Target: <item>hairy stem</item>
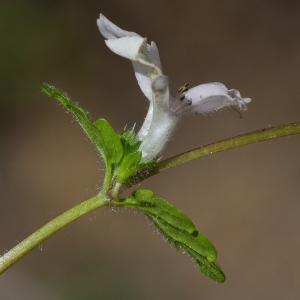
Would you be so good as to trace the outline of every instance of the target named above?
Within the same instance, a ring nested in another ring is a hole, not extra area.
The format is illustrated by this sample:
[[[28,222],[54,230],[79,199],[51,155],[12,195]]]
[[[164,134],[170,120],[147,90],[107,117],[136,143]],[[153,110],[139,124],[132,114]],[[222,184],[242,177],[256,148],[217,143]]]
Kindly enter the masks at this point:
[[[2,273],[40,244],[52,235],[59,230],[77,219],[82,216],[100,207],[108,205],[109,202],[106,200],[104,195],[98,194],[97,196],[93,197],[74,207],[54,219],[45,225],[28,237],[2,256],[0,258],[0,274]]]
[[[123,186],[123,190],[125,190],[132,186],[137,184],[142,181],[157,174],[167,170],[171,168],[188,162],[197,159],[216,153],[226,150],[235,148],[243,146],[250,144],[291,135],[298,134],[300,133],[300,122],[295,122],[297,123],[292,123],[260,130],[226,139],[207,145],[201,147],[170,158],[159,163],[155,166],[150,169],[146,169],[141,170],[137,177],[130,181],[135,183],[133,184],[129,183]]]
[[[171,168],[196,159],[222,151],[262,141],[300,133],[300,122],[290,124],[269,128],[241,135],[201,147],[171,158],[161,162],[152,168],[141,170],[140,174],[134,181],[136,184],[148,178]],[[104,193],[100,192],[98,195],[72,208],[48,223],[24,240],[0,258],[0,274],[2,273],[10,267],[16,262],[56,232],[80,217],[100,207],[109,205],[111,203],[106,198]],[[134,184],[123,185],[123,190],[124,190],[132,186]]]

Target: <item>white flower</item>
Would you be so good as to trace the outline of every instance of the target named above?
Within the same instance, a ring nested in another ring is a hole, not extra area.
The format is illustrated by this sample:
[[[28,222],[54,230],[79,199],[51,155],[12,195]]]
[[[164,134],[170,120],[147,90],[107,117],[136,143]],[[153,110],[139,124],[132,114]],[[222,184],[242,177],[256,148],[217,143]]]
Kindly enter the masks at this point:
[[[131,60],[138,83],[145,96],[150,100],[150,104],[148,112],[142,127],[138,133],[136,139],[142,141],[140,148],[142,152],[142,162],[146,162],[157,157],[162,150],[169,139],[175,128],[180,116],[186,113],[195,113],[208,114],[226,108],[235,111],[239,113],[237,109],[244,111],[248,110],[245,104],[250,102],[251,98],[242,98],[239,91],[233,89],[229,90],[222,83],[213,83],[203,84],[188,90],[188,83],[181,87],[175,97],[169,96],[168,77],[163,75],[158,50],[155,43],[148,44],[146,39],[133,32],[124,31],[112,23],[104,16],[101,13],[97,23],[100,31],[105,38],[106,45],[115,53]]]

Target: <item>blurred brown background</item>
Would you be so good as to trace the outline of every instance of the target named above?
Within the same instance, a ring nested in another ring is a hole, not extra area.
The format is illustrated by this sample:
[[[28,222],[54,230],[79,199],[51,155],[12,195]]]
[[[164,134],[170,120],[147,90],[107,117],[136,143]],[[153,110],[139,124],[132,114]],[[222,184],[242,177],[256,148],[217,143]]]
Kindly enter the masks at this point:
[[[114,54],[107,49],[96,25],[96,20],[101,12],[123,29],[134,31],[156,42],[159,48],[164,71],[169,77],[173,91],[184,83],[189,82],[191,86],[214,81],[222,82],[229,88],[239,89],[243,97],[252,97],[252,102],[241,120],[226,112],[211,117],[193,116],[185,118],[163,154],[164,158],[228,137],[262,128],[300,120],[300,1],[290,1],[167,1],[160,0],[94,1],[47,1],[11,0],[0,3],[0,75],[1,83],[0,106],[0,252],[4,253],[41,226],[64,211],[94,195],[103,178],[101,160],[74,120],[58,105],[40,92],[39,85],[45,81],[64,90],[96,119],[102,117],[111,122],[116,130],[122,130],[126,126],[141,125],[148,103],[137,85],[130,62]],[[147,222],[142,214],[128,210],[123,212],[101,209],[82,218],[56,234],[0,276],[0,298],[5,300],[26,299],[174,299],[300,299],[300,240],[299,236],[300,216],[300,136],[293,136],[224,152],[181,166],[143,182],[140,187],[153,189],[155,195],[165,198],[185,212],[195,222],[197,229],[205,234],[215,245],[219,253],[218,262],[227,276],[225,284],[218,284],[202,275],[188,257],[170,248]]]

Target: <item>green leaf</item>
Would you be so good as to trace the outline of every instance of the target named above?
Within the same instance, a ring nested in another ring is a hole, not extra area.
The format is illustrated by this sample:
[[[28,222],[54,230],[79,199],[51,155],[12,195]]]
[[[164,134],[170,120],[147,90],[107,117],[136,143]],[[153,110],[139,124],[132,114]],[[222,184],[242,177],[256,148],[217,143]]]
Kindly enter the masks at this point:
[[[127,131],[119,133],[120,140],[123,146],[124,150],[124,155],[126,155],[130,153],[137,152],[142,142],[143,141],[135,141],[135,133],[133,129]]]
[[[181,246],[195,261],[198,265],[201,272],[208,277],[218,282],[225,282],[225,276],[223,273],[214,262],[217,257],[217,253],[215,248],[207,238],[202,234],[194,229],[193,223],[181,212],[166,201],[160,198],[154,198],[151,190],[140,190],[133,193],[134,198],[128,198],[117,204],[120,206],[135,207],[145,212],[146,214],[153,222],[163,235],[167,238],[168,242],[172,245],[179,251]],[[189,223],[185,223],[187,218]]]
[[[191,233],[194,232],[195,227],[192,221],[188,217],[175,207],[163,199],[161,198],[154,198],[152,191],[148,190],[140,190],[133,193],[134,198],[130,198],[124,199],[117,204],[120,206],[130,207],[134,207],[146,213],[152,214],[154,216],[158,216],[166,222],[171,225],[179,229],[179,230],[183,230]]]
[[[138,208],[143,211],[159,217],[171,225],[181,230],[184,230],[191,233],[194,231],[195,227],[192,221],[183,213],[178,209],[165,200],[160,198],[153,197],[152,191],[146,190],[139,190],[133,193],[134,197],[138,200]]]
[[[207,238],[196,230],[191,234],[187,231],[181,230],[171,225],[164,220],[159,217],[155,216],[151,214],[147,214],[148,216],[161,231],[165,235],[169,237],[176,242],[185,247],[189,247],[192,250],[206,258],[210,262],[216,261],[217,253],[215,248]]]
[[[136,173],[139,168],[139,163],[141,159],[142,155],[141,152],[135,152],[127,155],[123,158],[117,171],[117,181],[121,183],[126,183],[129,178]]]
[[[209,261],[206,257],[202,255],[198,252],[192,249],[190,244],[185,244],[181,242],[178,242],[174,236],[170,236],[166,231],[163,231],[158,222],[158,218],[155,218],[154,216],[147,214],[148,216],[155,224],[160,230],[162,234],[166,237],[169,243],[174,246],[175,246],[178,252],[180,247],[181,247],[193,258],[199,267],[200,271],[206,276],[218,282],[223,283],[225,280],[225,275],[220,269],[213,261]]]
[[[100,119],[95,122],[95,125],[99,132],[99,140],[101,140],[101,144],[100,144],[103,155],[103,156],[108,164],[117,164],[121,161],[123,154],[123,149],[122,145],[118,136],[110,124],[104,119]]]
[[[123,148],[119,138],[109,123],[103,119],[98,120],[95,124],[84,111],[70,100],[68,96],[64,93],[58,90],[55,87],[45,84],[44,83],[41,87],[46,94],[60,102],[67,110],[71,112],[85,132],[102,156],[107,166],[109,166],[112,164],[117,164],[121,159],[123,155]]]
[[[137,141],[135,140],[136,136],[134,130],[132,129],[127,131],[123,131],[119,133],[119,137],[123,147],[124,151],[124,157],[123,159],[130,154],[140,152],[139,150],[140,144],[141,146],[142,141]],[[132,173],[131,178],[127,176],[126,175],[126,180],[122,173],[121,177],[122,176],[123,177],[121,183],[131,182],[131,184],[138,180],[139,175],[138,174],[139,171],[146,168],[150,168],[157,164],[157,160],[152,160],[147,162],[136,164],[137,159],[133,161],[135,166],[129,171]],[[130,163],[126,160],[126,164]],[[134,155],[131,156],[134,157]],[[131,157],[130,160],[132,159]]]
[[[132,196],[134,196],[138,202],[142,201],[146,201],[151,202],[153,198],[154,195],[152,191],[151,190],[141,189],[142,190],[134,191],[132,194]]]
[[[219,267],[213,262],[208,261],[205,257],[194,251],[188,247],[184,246],[186,245],[181,245],[187,252],[196,262],[198,265],[201,272],[208,277],[218,282],[223,283],[226,279],[225,275]]]

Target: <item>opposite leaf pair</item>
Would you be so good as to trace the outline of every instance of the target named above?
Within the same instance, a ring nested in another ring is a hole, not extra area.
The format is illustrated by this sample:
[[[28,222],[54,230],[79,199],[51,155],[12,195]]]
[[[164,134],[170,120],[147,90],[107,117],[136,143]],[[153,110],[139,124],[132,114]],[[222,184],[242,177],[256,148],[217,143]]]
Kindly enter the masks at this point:
[[[153,222],[170,243],[175,246],[178,251],[182,247],[196,262],[203,273],[210,278],[219,282],[225,282],[225,276],[219,268],[214,263],[217,257],[216,249],[204,235],[195,230],[195,227],[191,220],[179,210],[163,199],[153,197],[153,193],[148,190],[140,190],[132,194],[134,198],[119,199],[119,195],[121,186],[128,183],[137,172],[143,168],[148,168],[156,164],[155,160],[149,161],[145,163],[141,163],[142,153],[138,150],[142,141],[136,141],[135,134],[133,130],[122,132],[118,135],[107,121],[101,118],[94,123],[84,111],[72,102],[67,95],[51,86],[45,84],[41,86],[44,92],[61,103],[66,108],[70,111],[84,130],[103,158],[106,165],[106,173],[103,187],[100,192],[107,200],[107,205],[118,207],[127,207],[136,208],[144,212]]]
[[[163,199],[153,197],[152,191],[140,190],[133,194],[133,198],[119,199],[121,187],[129,183],[132,178],[142,169],[152,167],[157,163],[156,159],[166,144],[175,128],[180,116],[190,112],[206,114],[226,108],[233,110],[239,109],[243,111],[247,110],[246,104],[250,102],[250,98],[242,98],[239,91],[233,89],[229,90],[221,83],[213,83],[205,84],[189,89],[187,83],[180,88],[174,98],[169,93],[168,78],[163,74],[158,50],[155,43],[147,44],[146,39],[133,32],[124,31],[112,23],[101,14],[97,22],[100,31],[106,39],[106,45],[117,54],[131,60],[138,83],[145,96],[151,101],[145,121],[137,135],[131,130],[117,134],[108,122],[101,118],[94,123],[83,110],[70,101],[67,95],[48,85],[43,85],[42,88],[48,95],[57,100],[73,114],[103,158],[106,166],[106,172],[103,186],[99,194],[105,197],[108,205],[119,207],[132,207],[143,211],[153,222],[170,243],[178,249],[183,248],[197,263],[201,271],[207,276],[219,282],[224,282],[225,276],[215,264],[217,253],[215,248],[204,235],[195,230],[194,225],[188,217]]]

